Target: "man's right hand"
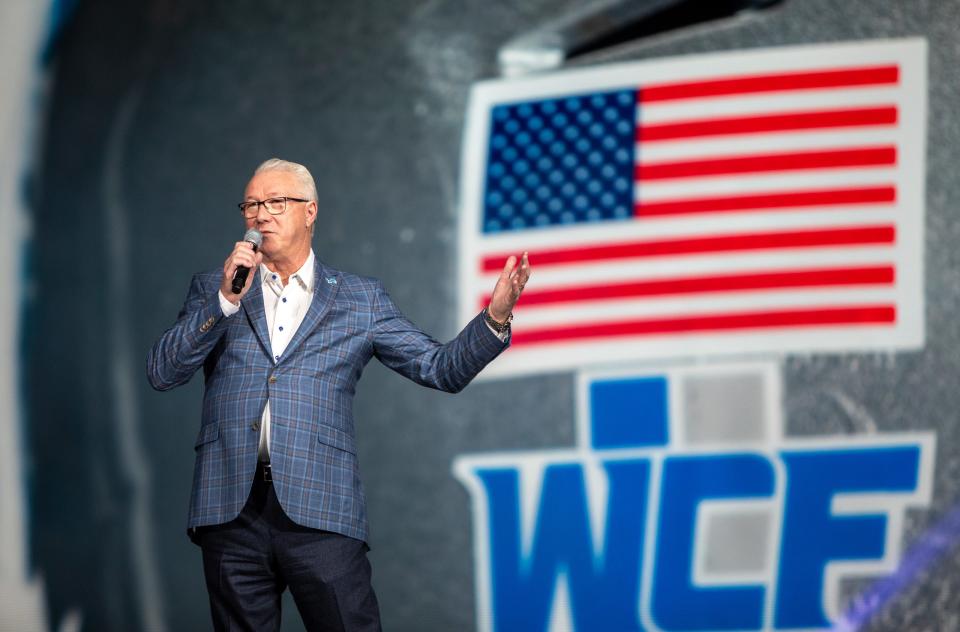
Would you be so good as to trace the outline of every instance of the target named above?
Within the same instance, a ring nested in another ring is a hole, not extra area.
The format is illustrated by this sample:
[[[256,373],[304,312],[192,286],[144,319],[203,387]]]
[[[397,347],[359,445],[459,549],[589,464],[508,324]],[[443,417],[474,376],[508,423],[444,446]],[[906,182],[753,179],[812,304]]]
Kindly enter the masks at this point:
[[[238,305],[249,289],[255,276],[258,272],[258,268],[262,260],[262,253],[254,252],[252,244],[245,241],[238,241],[233,250],[224,263],[223,278],[220,290],[223,296],[233,304]],[[237,268],[242,266],[249,268],[250,272],[242,291],[238,294],[232,293],[232,281]]]

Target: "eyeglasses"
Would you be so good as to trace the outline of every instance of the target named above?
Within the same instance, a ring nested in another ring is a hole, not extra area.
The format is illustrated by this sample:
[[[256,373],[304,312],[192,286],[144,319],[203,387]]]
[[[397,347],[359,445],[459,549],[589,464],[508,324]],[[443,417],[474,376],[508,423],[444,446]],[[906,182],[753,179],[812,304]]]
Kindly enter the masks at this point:
[[[287,201],[300,202],[307,202],[310,200],[290,197],[273,197],[262,201],[247,201],[239,203],[238,205],[245,218],[250,219],[255,218],[259,212],[259,206],[263,205],[270,214],[275,215],[279,215],[286,211]]]

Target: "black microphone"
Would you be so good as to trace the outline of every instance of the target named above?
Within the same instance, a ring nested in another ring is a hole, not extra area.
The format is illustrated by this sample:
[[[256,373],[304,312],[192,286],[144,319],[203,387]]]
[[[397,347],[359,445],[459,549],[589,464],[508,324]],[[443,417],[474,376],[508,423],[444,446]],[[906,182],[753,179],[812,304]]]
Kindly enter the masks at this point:
[[[231,290],[233,294],[238,294],[242,291],[247,279],[250,269],[244,266],[238,266],[233,277]],[[251,244],[255,253],[257,252],[262,243],[263,236],[257,229],[249,229],[245,234],[243,240]]]

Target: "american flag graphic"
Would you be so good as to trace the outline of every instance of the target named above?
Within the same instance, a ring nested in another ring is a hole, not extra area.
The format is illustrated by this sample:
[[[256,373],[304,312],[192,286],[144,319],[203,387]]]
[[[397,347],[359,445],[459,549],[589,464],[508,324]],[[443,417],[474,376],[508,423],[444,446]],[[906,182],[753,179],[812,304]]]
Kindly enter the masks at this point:
[[[736,52],[598,67],[517,80],[484,82],[474,87],[468,114],[462,177],[460,309],[464,319],[485,305],[506,257],[528,249],[534,274],[515,311],[512,348],[485,373],[489,375],[541,372],[617,362],[739,354],[907,349],[923,346],[923,238],[926,111],[926,46],[924,40],[908,39]]]

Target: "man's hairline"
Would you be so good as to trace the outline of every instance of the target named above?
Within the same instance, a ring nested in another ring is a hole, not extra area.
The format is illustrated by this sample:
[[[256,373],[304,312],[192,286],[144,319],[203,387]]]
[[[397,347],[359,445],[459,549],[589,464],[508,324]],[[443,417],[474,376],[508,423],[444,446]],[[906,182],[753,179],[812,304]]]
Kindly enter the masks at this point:
[[[290,173],[299,184],[298,188],[301,196],[309,201],[317,202],[318,196],[315,179],[309,169],[302,164],[277,158],[270,158],[260,163],[255,169],[247,185],[259,174],[271,172]]]

